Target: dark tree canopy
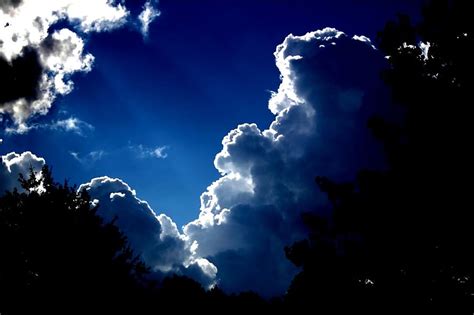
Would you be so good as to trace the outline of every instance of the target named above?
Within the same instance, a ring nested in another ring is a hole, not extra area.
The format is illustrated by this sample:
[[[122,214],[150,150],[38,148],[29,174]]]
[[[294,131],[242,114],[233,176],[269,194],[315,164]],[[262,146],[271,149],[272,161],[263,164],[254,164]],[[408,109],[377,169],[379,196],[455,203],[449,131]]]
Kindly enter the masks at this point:
[[[392,313],[424,313],[472,314],[474,310],[474,233],[469,181],[472,177],[471,128],[470,115],[474,48],[473,25],[467,1],[440,1],[432,2],[424,7],[421,23],[414,25],[407,16],[400,15],[397,21],[389,22],[378,36],[379,47],[389,58],[390,68],[381,75],[392,89],[394,99],[404,112],[404,117],[400,123],[389,122],[375,116],[367,122],[374,134],[385,146],[389,167],[385,172],[361,170],[355,183],[338,184],[326,178],[317,178],[318,187],[327,194],[332,206],[332,218],[323,218],[308,214],[304,219],[312,233],[309,238],[286,249],[287,258],[304,269],[294,280],[288,292],[287,299],[290,303],[305,305],[311,304],[329,314],[349,309],[380,314]]]
[[[90,199],[85,191],[78,193],[75,187],[70,187],[67,182],[61,185],[53,181],[49,167],[43,167],[41,180],[32,172],[29,178],[20,178],[23,191],[7,192],[0,200],[0,314],[41,313],[41,312],[71,314],[81,309],[86,310],[94,306],[108,308],[116,304],[117,299],[121,299],[125,302],[133,299],[140,292],[141,280],[147,271],[146,267],[135,257],[124,236],[113,223],[106,223],[96,214],[97,208],[91,206]]]

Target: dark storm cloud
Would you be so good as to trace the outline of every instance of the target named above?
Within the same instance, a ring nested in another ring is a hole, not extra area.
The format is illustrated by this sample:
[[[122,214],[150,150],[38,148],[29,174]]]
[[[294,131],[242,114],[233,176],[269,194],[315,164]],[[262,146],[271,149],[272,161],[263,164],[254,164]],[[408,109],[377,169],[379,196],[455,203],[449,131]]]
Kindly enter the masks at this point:
[[[238,292],[244,290],[252,290],[269,296],[285,290],[297,269],[286,259],[283,249],[288,240],[303,236],[300,229],[296,229],[297,224],[286,219],[280,211],[273,206],[266,206],[254,207],[247,205],[237,205],[231,209],[225,223],[214,227],[211,233],[216,239],[206,241],[212,244],[223,238],[232,238],[236,239],[234,244],[229,244],[208,258],[218,267],[218,273],[219,287],[228,292]],[[205,245],[202,239],[200,244]]]
[[[39,85],[43,69],[40,61],[38,52],[32,48],[28,47],[23,49],[19,56],[16,57],[9,62],[0,54],[0,87],[1,91],[0,96],[0,108],[1,104],[17,100],[23,98],[29,101],[31,101],[38,98],[39,90]]]
[[[24,48],[20,54],[15,56],[10,61],[0,54],[0,69],[4,74],[0,80],[2,88],[0,95],[0,113],[7,114],[16,125],[6,130],[11,132],[22,133],[36,127],[34,124],[27,124],[28,119],[32,116],[39,114],[46,114],[57,96],[68,94],[73,88],[73,83],[70,79],[71,75],[78,71],[86,72],[90,70],[94,59],[92,55],[83,53],[84,44],[77,34],[68,29],[62,29],[49,34],[38,46],[32,47],[28,46]]]
[[[0,9],[5,12],[7,12],[12,9],[18,7],[22,2],[22,0],[0,0]]]

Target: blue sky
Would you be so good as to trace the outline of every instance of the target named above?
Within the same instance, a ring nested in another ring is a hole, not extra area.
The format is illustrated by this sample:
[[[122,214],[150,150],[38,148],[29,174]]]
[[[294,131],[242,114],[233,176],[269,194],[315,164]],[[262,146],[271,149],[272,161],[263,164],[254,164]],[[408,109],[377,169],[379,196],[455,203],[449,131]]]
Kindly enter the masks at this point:
[[[149,37],[144,40],[141,34],[131,27],[90,36],[85,48],[96,57],[91,73],[74,75],[75,87],[72,93],[58,100],[49,114],[39,120],[50,120],[75,117],[95,127],[83,135],[46,130],[34,130],[25,135],[3,136],[2,152],[30,150],[45,158],[53,168],[57,178],[67,178],[73,183],[81,183],[97,176],[106,175],[123,179],[157,210],[169,214],[180,226],[194,218],[199,208],[199,196],[211,182],[220,177],[213,165],[214,155],[220,151],[222,137],[239,123],[254,122],[261,126],[268,126],[273,117],[266,107],[271,91],[278,89],[279,75],[272,55],[276,46],[290,33],[298,35],[327,26],[331,26],[372,37],[395,12],[415,11],[412,1],[390,2],[368,1],[282,1],[169,1],[163,0],[158,4],[162,15],[150,25]],[[139,145],[146,151],[165,146],[166,159],[142,155]],[[85,161],[80,163],[70,153],[74,152]]]
[[[300,214],[307,211],[323,214],[328,207],[327,196],[316,188],[314,176],[327,176],[335,181],[352,180],[359,169],[384,167],[382,148],[367,128],[367,119],[374,115],[395,116],[389,91],[379,76],[387,61],[374,45],[377,32],[400,11],[417,16],[419,1],[336,0],[328,1],[279,0],[177,1],[44,0],[39,8],[34,0],[0,2],[0,18],[6,21],[0,32],[0,69],[6,73],[1,77],[0,112],[0,191],[15,187],[18,173],[25,172],[30,165],[37,171],[45,162],[50,165],[57,180],[65,178],[89,192],[99,205],[99,214],[107,218],[119,217],[118,224],[142,258],[157,274],[177,273],[190,276],[205,286],[217,284],[227,292],[253,290],[267,296],[282,294],[297,271],[285,256],[283,248],[307,236]],[[142,31],[143,17],[159,10],[161,14],[149,26],[148,34]]]

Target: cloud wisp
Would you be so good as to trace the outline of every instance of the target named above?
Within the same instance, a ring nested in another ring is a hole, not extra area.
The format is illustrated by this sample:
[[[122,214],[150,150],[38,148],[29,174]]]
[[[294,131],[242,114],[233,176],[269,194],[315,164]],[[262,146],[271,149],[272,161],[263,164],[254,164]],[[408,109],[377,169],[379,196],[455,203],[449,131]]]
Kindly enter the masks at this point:
[[[69,118],[57,120],[50,124],[49,127],[50,128],[54,130],[58,130],[63,131],[76,133],[77,134],[83,136],[86,132],[94,130],[94,127],[90,124],[79,119],[75,117],[69,117]]]
[[[82,155],[78,152],[71,151],[69,153],[76,161],[85,166],[90,166],[94,164],[96,162],[102,159],[107,153],[103,150],[96,150],[88,153],[84,155]]]
[[[162,146],[151,147],[143,145],[144,144],[141,144],[137,145],[129,145],[128,148],[135,156],[141,159],[150,158],[165,159],[169,156],[168,155],[169,146],[166,145]]]
[[[20,130],[13,128],[9,127],[5,130],[7,134],[20,134],[34,130],[49,130],[65,132],[71,132],[77,135],[81,136],[85,136],[95,130],[94,126],[76,117],[71,116],[63,119],[54,120],[49,123],[37,123],[26,125]]]
[[[158,17],[159,17],[161,13],[157,8],[157,1],[151,0],[145,3],[141,12],[138,17],[138,19],[140,23],[140,30],[144,38],[148,38],[149,27],[152,22]]]

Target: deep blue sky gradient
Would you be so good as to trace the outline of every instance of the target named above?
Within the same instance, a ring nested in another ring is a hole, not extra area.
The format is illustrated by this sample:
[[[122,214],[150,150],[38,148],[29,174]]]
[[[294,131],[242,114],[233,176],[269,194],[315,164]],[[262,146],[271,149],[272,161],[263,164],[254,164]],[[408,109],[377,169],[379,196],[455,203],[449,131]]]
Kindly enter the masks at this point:
[[[290,33],[298,35],[328,26],[337,28],[351,35],[366,35],[373,39],[386,22],[398,12],[417,13],[420,1],[337,0],[333,1],[271,0],[188,1],[180,0],[162,0],[160,4],[161,15],[151,26],[149,36],[145,41],[139,32],[130,27],[110,33],[93,34],[85,49],[96,57],[92,72],[75,76],[75,91],[55,103],[53,111],[38,121],[49,121],[74,116],[96,127],[84,136],[52,130],[34,130],[26,135],[2,135],[1,153],[29,150],[45,158],[53,168],[57,179],[67,178],[73,183],[79,184],[101,175],[121,178],[137,190],[139,198],[147,200],[155,211],[169,214],[179,226],[198,216],[199,196],[211,182],[219,177],[213,165],[214,155],[221,150],[221,139],[239,123],[255,122],[262,128],[267,128],[273,117],[266,107],[270,91],[278,89],[279,75],[274,63],[273,50]],[[168,146],[166,159],[142,158],[132,148],[141,144],[146,147]],[[70,152],[77,152],[83,156],[98,150],[106,152],[100,160],[80,163],[71,156]]]

